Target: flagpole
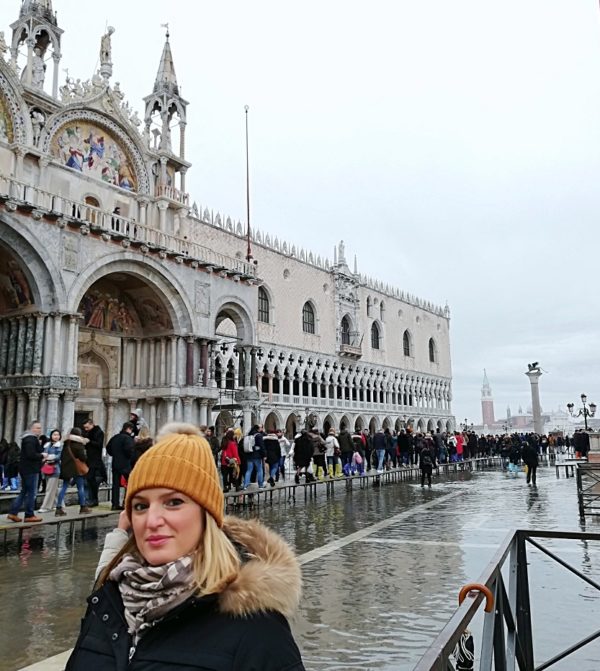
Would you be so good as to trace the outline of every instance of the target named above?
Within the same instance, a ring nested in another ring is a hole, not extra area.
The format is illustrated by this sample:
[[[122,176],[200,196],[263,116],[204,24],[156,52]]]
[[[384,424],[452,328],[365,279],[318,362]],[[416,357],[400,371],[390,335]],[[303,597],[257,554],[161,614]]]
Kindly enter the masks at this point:
[[[251,238],[250,217],[250,200],[249,177],[249,151],[248,128],[248,116],[249,106],[245,105],[245,138],[246,160],[246,195],[247,217],[247,247],[246,262],[252,262]]]

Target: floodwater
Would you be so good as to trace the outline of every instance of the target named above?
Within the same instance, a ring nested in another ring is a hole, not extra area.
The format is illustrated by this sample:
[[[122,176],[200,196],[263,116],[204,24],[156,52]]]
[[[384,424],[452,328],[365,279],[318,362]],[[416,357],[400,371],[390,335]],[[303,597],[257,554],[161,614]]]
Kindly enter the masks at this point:
[[[506,535],[514,527],[582,531],[578,517],[575,479],[556,478],[554,468],[539,470],[537,490],[526,486],[523,472],[517,478],[498,471],[463,473],[438,480],[430,491],[411,481],[346,492],[342,486],[328,499],[324,492],[314,501],[260,508],[260,519],[280,533],[295,547],[303,565],[304,593],[299,613],[291,625],[309,671],[376,670],[410,671],[455,610],[460,587],[477,579]],[[96,564],[110,521],[101,520],[83,532],[70,536],[67,530],[32,530],[20,550],[9,546],[0,560],[0,592],[3,596],[0,632],[0,669],[12,671],[73,646]],[[596,630],[600,615],[598,592],[535,549],[528,549],[535,653],[537,664]],[[545,545],[593,579],[600,582],[600,552],[583,541],[544,541]],[[600,667],[600,643],[594,642],[552,669],[590,671]],[[472,628],[477,647],[480,630],[476,622]],[[599,525],[588,520],[588,531],[599,531]]]

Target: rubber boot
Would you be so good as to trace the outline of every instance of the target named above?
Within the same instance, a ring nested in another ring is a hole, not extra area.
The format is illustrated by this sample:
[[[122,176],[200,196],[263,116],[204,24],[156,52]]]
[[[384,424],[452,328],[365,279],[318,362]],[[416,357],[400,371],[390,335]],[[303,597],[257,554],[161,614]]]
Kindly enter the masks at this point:
[[[343,475],[342,467],[340,462],[337,462],[335,466],[335,476],[338,477],[342,477]]]
[[[331,478],[333,478],[334,471],[333,466],[334,465],[328,465],[328,476]]]
[[[323,480],[324,478],[324,471],[323,467],[319,466],[317,466],[317,471],[316,476],[318,480]]]

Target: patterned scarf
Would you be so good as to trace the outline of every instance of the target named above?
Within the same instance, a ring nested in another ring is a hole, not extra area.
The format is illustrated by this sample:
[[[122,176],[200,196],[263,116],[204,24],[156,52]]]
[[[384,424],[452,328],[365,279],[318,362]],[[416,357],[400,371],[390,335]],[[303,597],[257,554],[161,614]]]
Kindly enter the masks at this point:
[[[135,555],[127,554],[108,576],[110,580],[117,582],[123,600],[125,617],[128,627],[128,632],[133,636],[133,645],[136,646],[144,631],[152,627],[169,612],[189,598],[196,590],[193,577],[192,567],[193,559],[189,554],[165,565],[151,566],[142,563]]]

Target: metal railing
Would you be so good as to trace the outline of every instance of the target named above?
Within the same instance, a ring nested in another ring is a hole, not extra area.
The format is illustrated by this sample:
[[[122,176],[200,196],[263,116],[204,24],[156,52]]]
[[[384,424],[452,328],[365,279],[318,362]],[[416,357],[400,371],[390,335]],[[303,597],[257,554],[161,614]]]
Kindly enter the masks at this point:
[[[527,548],[529,544],[600,592],[600,585],[540,543],[539,539],[554,540],[600,541],[600,533],[567,532],[532,530],[516,530],[506,538],[476,584],[467,586],[479,590],[470,594],[471,598],[463,600],[448,623],[419,662],[414,671],[455,671],[453,657],[456,646],[478,613],[486,588],[490,591],[493,598],[493,606],[484,615],[483,630],[474,668],[489,671],[493,668],[504,671],[544,671],[596,639],[600,637],[600,630],[573,643],[549,659],[536,665],[532,628],[528,559]],[[508,575],[508,586],[502,572],[504,568]],[[560,608],[560,602],[557,598],[555,607]]]
[[[586,515],[595,515],[600,514],[600,463],[578,463],[576,466],[576,475],[578,499],[579,513],[581,518],[585,518]]]
[[[81,226],[86,225],[92,232],[106,234],[112,238],[129,241],[130,245],[144,246],[149,250],[159,251],[183,261],[195,262],[204,267],[210,267],[217,271],[223,271],[242,276],[256,277],[256,267],[242,259],[233,258],[188,240],[139,223],[134,220],[112,212],[105,211],[92,205],[67,198],[0,174],[0,197],[14,201],[32,209],[36,209],[56,218],[64,218]]]

